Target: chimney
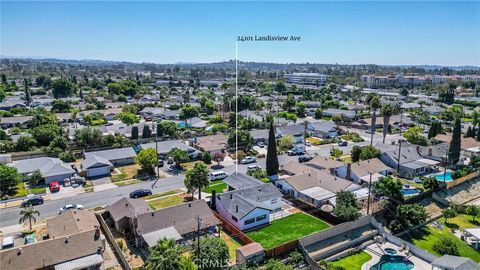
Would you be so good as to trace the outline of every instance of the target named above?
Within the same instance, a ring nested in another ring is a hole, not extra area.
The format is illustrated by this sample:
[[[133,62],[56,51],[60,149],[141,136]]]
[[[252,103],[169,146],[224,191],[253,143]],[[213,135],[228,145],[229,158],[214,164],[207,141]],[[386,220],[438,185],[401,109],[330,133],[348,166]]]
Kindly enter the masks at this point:
[[[351,176],[351,163],[347,163],[347,169],[346,176],[346,180],[350,180]]]
[[[154,216],[155,212],[153,211],[152,210],[151,216]]]
[[[432,148],[428,148],[428,156],[432,156]]]
[[[125,203],[125,207],[128,207],[128,203]]]
[[[329,168],[329,171],[331,175],[334,175],[334,168]]]
[[[17,255],[18,255],[22,254],[23,250],[23,248],[18,248],[17,251]]]
[[[68,243],[69,242],[69,238],[71,237],[68,236],[66,237],[65,238],[65,243]]]
[[[420,146],[418,144],[416,147],[416,151],[419,152],[420,150]]]
[[[228,194],[230,195],[230,199],[234,198],[233,197],[233,194],[232,193]]]

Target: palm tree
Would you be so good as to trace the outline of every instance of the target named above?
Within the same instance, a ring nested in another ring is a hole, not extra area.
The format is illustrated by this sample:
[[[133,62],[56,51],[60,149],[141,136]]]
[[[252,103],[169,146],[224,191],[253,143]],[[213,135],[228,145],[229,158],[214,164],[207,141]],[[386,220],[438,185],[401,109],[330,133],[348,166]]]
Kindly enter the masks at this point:
[[[24,223],[24,225],[27,221],[28,219],[29,224],[29,228],[31,232],[32,229],[32,219],[34,224],[36,221],[35,215],[39,216],[39,211],[33,209],[33,206],[29,205],[25,207],[24,206],[20,213],[21,217],[19,220],[19,224]]]
[[[191,258],[187,256],[183,256],[180,261],[180,270],[197,270],[198,268],[194,263]]]
[[[157,245],[153,249],[147,261],[146,265],[146,269],[151,270],[160,270],[181,269],[182,253],[181,248],[177,245],[173,239],[167,239],[163,239],[158,241]]]
[[[381,109],[381,113],[383,116],[383,143],[385,143],[386,135],[387,135],[388,127],[390,119],[394,112],[394,107],[390,104],[385,104]]]
[[[199,200],[201,200],[201,189],[208,186],[210,181],[210,176],[209,178],[210,171],[206,165],[202,162],[197,162],[193,167],[193,168],[188,170],[185,175],[185,179],[184,182],[186,187],[191,191],[192,191],[192,197],[193,199],[193,194],[196,189],[198,189]]]
[[[372,111],[371,132],[371,137],[370,146],[373,146],[373,138],[375,130],[376,124],[376,116],[377,108],[378,110],[381,106],[380,100],[378,96],[379,95],[369,95],[367,98],[367,104],[369,104]]]

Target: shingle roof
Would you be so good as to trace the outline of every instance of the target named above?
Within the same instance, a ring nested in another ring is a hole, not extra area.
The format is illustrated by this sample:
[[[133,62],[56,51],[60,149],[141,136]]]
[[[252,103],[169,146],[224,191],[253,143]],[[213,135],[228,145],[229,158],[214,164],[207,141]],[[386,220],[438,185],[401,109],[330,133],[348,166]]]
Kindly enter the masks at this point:
[[[91,152],[87,152],[84,154],[86,159],[90,158],[93,155],[97,156],[110,161],[115,160],[117,160],[127,158],[131,158],[136,156],[136,154],[132,147],[128,147],[124,148],[120,148],[107,150]]]
[[[168,153],[171,149],[176,148],[187,151],[189,153],[199,152],[196,149],[187,145],[180,140],[169,140],[167,141],[159,141],[157,144],[157,149],[159,154],[164,154]],[[155,149],[155,143],[144,143],[146,144],[142,144],[139,146],[143,149],[151,148]]]
[[[147,203],[142,199],[133,199],[124,197],[119,200],[111,205],[107,207],[107,210],[114,221],[118,221],[125,217],[132,217],[136,215],[140,215],[151,211],[151,210]]]
[[[239,173],[233,173],[223,180],[226,184],[234,189],[238,189],[247,188],[258,186],[264,184],[261,181],[251,176]]]
[[[220,194],[217,195],[217,201],[221,203],[226,210],[240,219],[242,218],[256,208],[261,208],[271,210],[273,210],[280,206],[281,200],[281,194],[276,187],[269,183],[257,186],[233,191]]]
[[[56,238],[77,233],[94,229],[100,226],[98,221],[93,211],[83,210],[78,210],[70,209],[52,218],[48,219],[46,223],[48,232],[50,237]]]
[[[36,170],[40,171],[43,177],[47,177],[66,174],[73,173],[75,172],[70,165],[64,162],[57,158],[43,157],[39,157],[41,158],[36,158],[20,160],[15,161],[6,165],[17,168],[18,172],[23,174],[32,172]]]
[[[104,158],[100,157],[96,155],[89,155],[88,158],[84,159],[81,164],[83,169],[87,169],[95,167],[104,166],[113,166],[113,164],[108,160]]]
[[[8,249],[0,251],[0,268],[3,270],[32,270],[41,269],[75,259],[95,254],[100,250],[104,249],[102,238],[95,235],[95,229],[68,236],[68,242],[66,237],[62,237],[41,241],[31,244],[24,245],[16,248]],[[19,252],[20,247],[23,249]]]
[[[306,173],[315,171],[318,169],[312,168],[314,167],[304,165],[299,163],[298,161],[293,160],[281,166],[281,170],[294,175]]]
[[[463,270],[480,270],[480,265],[475,262],[471,259],[468,258],[449,255],[443,255],[443,256],[439,258],[432,262],[433,267],[434,266],[440,266],[446,268],[444,269]]]
[[[335,160],[326,158],[326,157],[317,156],[310,161],[306,163],[306,165],[311,166],[318,169],[327,169],[336,168],[340,167],[344,165],[342,162]]]
[[[207,228],[221,223],[215,216],[205,201],[201,200],[194,201],[174,206],[157,210],[153,212],[145,213],[137,216],[138,225],[136,230],[139,235],[159,230],[164,228],[173,227],[182,235],[193,232],[197,230],[197,216],[202,219],[201,228]]]
[[[377,158],[372,158],[374,159],[365,160],[354,163],[351,164],[351,169],[353,173],[359,177],[361,177],[369,174],[370,173],[377,173],[382,172],[390,169],[391,168],[387,166],[381,161]]]
[[[317,171],[297,175],[288,177],[284,179],[291,186],[298,191],[310,188],[317,186],[334,193],[345,190],[350,186],[354,184],[350,181],[340,178],[330,174],[327,170],[315,170]]]
[[[400,152],[400,164],[418,160],[422,158],[418,152],[417,151],[415,147],[402,147],[401,151]],[[387,151],[383,153],[382,154],[382,155],[386,155],[390,157],[394,161],[398,162],[398,157],[399,149],[395,149],[393,150]]]

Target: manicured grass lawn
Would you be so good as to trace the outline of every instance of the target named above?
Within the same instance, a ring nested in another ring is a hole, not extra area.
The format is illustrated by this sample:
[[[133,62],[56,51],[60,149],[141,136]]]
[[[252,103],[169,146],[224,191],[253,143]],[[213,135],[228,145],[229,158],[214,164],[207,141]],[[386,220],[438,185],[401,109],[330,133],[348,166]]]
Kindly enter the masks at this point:
[[[118,167],[118,170],[122,173],[118,174],[114,174],[111,176],[112,182],[114,182],[126,180],[134,178],[137,174],[140,167],[138,164],[132,164],[134,165],[121,166],[123,167]]]
[[[38,187],[34,188],[30,188],[30,193],[33,194],[41,194],[46,192],[46,188],[44,187]]]
[[[441,230],[434,228],[430,226],[426,226],[412,234],[413,238],[412,240],[409,236],[404,237],[406,240],[427,251],[438,256],[442,256],[433,250],[433,246],[436,240],[440,238],[440,236],[445,236],[453,239],[457,245],[460,255],[461,256],[470,258],[477,262],[480,262],[480,252],[476,251],[463,241],[457,237],[452,234],[449,228],[445,227]]]
[[[246,233],[251,239],[261,244],[266,250],[280,245],[328,228],[331,226],[319,219],[304,213],[295,213],[297,214],[292,214],[284,218],[273,221],[269,225],[258,230],[252,231]]]
[[[330,265],[343,267],[345,269],[357,270],[361,270],[361,266],[372,259],[371,255],[363,251],[359,252],[359,253],[342,258],[339,260],[332,262]]]
[[[161,193],[155,194],[153,194],[149,196],[143,197],[144,200],[149,200],[153,199],[170,195],[183,192],[183,191],[179,189],[174,189],[176,190],[173,190]]]
[[[321,139],[314,137],[310,137],[306,138],[306,141],[310,142],[312,145],[316,145],[321,143],[322,141]]]
[[[222,193],[223,193],[224,190],[228,188],[227,184],[220,180],[219,181],[215,181],[210,183],[208,187],[202,190],[202,192],[208,193],[212,193],[213,190],[215,190],[217,194]]]
[[[126,180],[128,181],[117,182],[113,183],[118,186],[123,186],[135,184],[143,182],[140,180]]]
[[[183,203],[183,198],[179,196],[169,196],[167,197],[156,199],[153,200],[148,202],[149,206],[154,210],[168,207],[176,205]]]
[[[22,182],[16,185],[15,194],[12,196],[8,199],[15,198],[23,197],[28,195],[28,190],[26,188],[24,183]]]
[[[419,183],[415,183],[414,181],[410,181],[402,178],[397,178],[395,179],[399,179],[403,185],[406,184],[411,185],[409,186],[414,187],[419,189],[423,189],[421,190],[425,189],[423,188],[423,184]]]
[[[459,215],[454,218],[451,218],[447,220],[449,228],[450,227],[454,227],[452,228],[460,229],[473,228],[480,227],[480,219],[477,218],[475,221],[472,221],[472,216],[468,215]],[[444,217],[440,220],[445,224],[444,221]]]
[[[224,230],[220,230],[220,237],[223,241],[224,240],[228,247],[229,253],[229,261],[234,262],[236,261],[236,249],[242,245],[237,241],[228,235]]]

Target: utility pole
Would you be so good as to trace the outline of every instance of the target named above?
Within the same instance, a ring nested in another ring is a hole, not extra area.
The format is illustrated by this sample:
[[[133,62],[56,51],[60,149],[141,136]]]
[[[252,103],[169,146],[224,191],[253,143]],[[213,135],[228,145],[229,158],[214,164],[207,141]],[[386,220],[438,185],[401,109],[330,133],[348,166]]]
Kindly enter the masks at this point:
[[[398,142],[399,144],[399,148],[397,160],[397,174],[399,174],[400,168],[401,151],[401,147],[403,140],[399,140]]]
[[[153,123],[152,125],[152,130],[154,130],[156,134],[155,137],[155,149],[157,160],[156,165],[157,177],[155,181],[152,185],[152,188],[154,188],[157,182],[160,178],[159,171],[159,167],[158,150],[158,129]]]
[[[367,215],[369,215],[370,205],[371,189],[372,174],[373,173],[369,172],[369,180],[368,193],[367,208]]]
[[[201,263],[200,246],[200,231],[202,220],[199,216],[198,214],[197,216],[197,247],[197,254],[198,258],[197,258],[200,263]]]

